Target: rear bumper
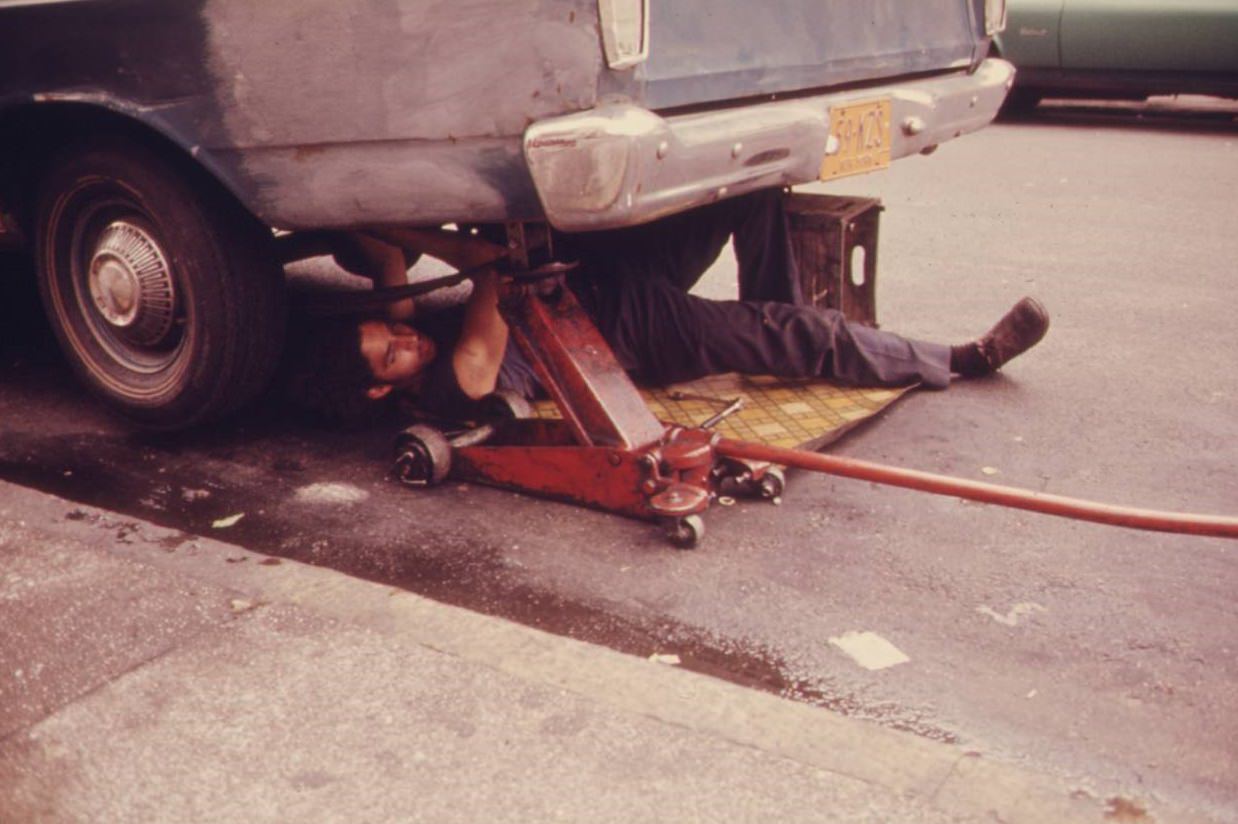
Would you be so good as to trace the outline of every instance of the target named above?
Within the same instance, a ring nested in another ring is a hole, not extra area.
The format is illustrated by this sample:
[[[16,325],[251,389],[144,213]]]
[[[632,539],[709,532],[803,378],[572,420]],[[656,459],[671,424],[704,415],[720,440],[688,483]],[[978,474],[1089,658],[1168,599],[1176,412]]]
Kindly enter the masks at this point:
[[[533,123],[525,132],[522,149],[548,222],[565,231],[584,231],[633,225],[754,189],[815,181],[830,143],[830,107],[883,97],[891,100],[891,159],[920,152],[988,124],[994,118],[1013,81],[1014,69],[1008,62],[990,58],[975,71],[783,101],[665,117],[630,103],[616,102],[584,112]]]

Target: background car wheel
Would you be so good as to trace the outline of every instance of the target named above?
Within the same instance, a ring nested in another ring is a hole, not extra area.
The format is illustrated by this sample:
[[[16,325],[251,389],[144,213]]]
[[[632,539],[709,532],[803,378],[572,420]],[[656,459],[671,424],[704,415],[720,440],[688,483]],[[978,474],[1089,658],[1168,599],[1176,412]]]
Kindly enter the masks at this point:
[[[181,428],[226,414],[254,397],[271,378],[282,344],[286,320],[282,276],[271,255],[271,234],[209,180],[199,178],[156,150],[118,140],[98,140],[62,154],[41,183],[37,213],[36,245],[40,291],[52,325],[67,356],[88,385],[131,420],[159,428]]]

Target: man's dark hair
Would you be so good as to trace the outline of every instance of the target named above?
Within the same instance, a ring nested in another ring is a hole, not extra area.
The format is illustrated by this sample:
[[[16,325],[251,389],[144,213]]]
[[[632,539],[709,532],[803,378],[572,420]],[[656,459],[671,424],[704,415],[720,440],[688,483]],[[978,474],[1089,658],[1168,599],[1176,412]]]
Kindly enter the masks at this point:
[[[290,326],[287,363],[283,381],[284,396],[290,403],[323,423],[340,426],[355,426],[373,421],[390,409],[390,397],[377,400],[368,397],[365,391],[376,383],[368,363],[362,355],[360,345],[360,324],[365,319],[356,317],[318,319],[304,318],[295,320]]]

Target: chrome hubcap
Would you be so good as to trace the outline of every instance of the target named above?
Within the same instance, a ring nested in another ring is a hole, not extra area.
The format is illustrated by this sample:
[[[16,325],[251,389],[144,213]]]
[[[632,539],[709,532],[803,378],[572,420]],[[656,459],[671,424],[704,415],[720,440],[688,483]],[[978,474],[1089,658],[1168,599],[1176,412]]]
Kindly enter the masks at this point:
[[[161,250],[150,234],[135,224],[121,219],[108,224],[99,235],[89,266],[89,291],[94,304],[102,318],[127,339],[138,345],[153,345],[164,339],[174,324],[175,298],[171,269]]]

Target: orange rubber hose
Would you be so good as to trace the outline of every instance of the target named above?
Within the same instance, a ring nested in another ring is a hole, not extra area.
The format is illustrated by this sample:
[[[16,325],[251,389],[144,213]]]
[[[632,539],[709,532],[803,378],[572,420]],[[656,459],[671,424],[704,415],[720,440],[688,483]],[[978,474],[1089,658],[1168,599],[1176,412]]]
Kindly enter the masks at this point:
[[[1027,510],[1063,517],[1146,530],[1238,539],[1238,518],[1213,515],[1157,511],[1116,506],[957,478],[920,471],[893,467],[843,457],[725,439],[721,439],[716,446],[717,455],[769,462],[791,467]]]

